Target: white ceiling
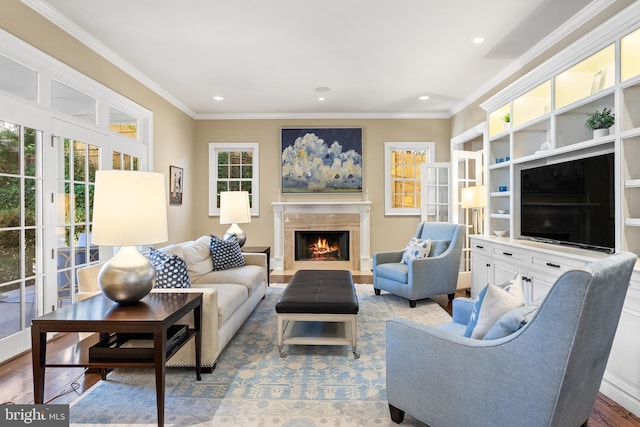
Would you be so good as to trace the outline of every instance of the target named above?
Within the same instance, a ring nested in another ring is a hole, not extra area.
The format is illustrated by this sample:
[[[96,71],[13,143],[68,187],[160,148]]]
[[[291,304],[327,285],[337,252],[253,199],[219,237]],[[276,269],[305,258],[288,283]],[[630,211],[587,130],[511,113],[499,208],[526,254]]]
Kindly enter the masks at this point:
[[[574,29],[597,12],[598,0],[417,0],[226,0],[22,0],[106,57],[195,118],[304,117],[449,117],[557,40]],[[478,35],[487,40],[479,46],[471,42]],[[420,95],[429,95],[427,102],[418,100]],[[224,101],[214,101],[213,96],[224,96]],[[323,93],[316,88],[329,88]]]

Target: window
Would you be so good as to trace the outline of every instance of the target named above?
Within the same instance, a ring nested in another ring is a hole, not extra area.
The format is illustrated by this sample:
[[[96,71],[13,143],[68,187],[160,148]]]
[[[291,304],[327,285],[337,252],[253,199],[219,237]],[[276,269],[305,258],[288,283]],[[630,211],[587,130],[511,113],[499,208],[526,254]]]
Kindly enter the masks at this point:
[[[421,179],[420,164],[435,161],[435,143],[431,142],[385,142],[385,215],[420,215],[421,197]]]
[[[36,102],[38,91],[37,72],[0,54],[0,89],[26,100]]]
[[[259,150],[258,143],[209,143],[209,215],[214,216],[219,215],[220,199],[220,191],[248,191],[252,217],[259,215]]]
[[[94,124],[96,123],[96,100],[93,98],[73,88],[52,79],[51,84],[51,108],[55,110],[72,116],[84,121]]]
[[[109,107],[109,116],[108,121],[109,125],[109,129],[120,134],[133,139],[138,139],[138,121],[136,118],[113,107]]]

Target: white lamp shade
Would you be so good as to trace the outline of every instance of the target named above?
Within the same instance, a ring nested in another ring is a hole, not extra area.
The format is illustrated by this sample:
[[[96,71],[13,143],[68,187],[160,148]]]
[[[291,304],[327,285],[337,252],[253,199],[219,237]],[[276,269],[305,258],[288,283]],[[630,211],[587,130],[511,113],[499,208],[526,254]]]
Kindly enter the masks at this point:
[[[249,196],[247,191],[228,191],[220,193],[220,224],[232,224],[247,223],[251,222],[251,218],[249,202]]]
[[[486,206],[487,202],[487,187],[483,185],[467,187],[461,189],[461,208],[481,208]]]
[[[92,243],[99,245],[112,246],[131,246],[164,242],[168,240],[167,219],[167,210],[164,175],[160,173],[116,170],[96,171],[93,213]]]

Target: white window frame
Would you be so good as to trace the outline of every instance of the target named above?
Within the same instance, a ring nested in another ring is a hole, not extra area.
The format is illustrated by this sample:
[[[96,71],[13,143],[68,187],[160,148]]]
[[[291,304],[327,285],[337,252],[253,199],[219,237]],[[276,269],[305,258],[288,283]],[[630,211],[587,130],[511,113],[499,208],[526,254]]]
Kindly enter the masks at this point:
[[[392,207],[392,190],[391,163],[391,153],[394,151],[427,151],[427,163],[435,162],[435,142],[385,142],[384,147],[384,156],[385,162],[384,166],[385,180],[385,215],[397,216],[401,215],[408,216],[421,216],[421,210],[419,206],[412,208],[396,208]]]
[[[217,153],[221,151],[237,151],[252,152],[253,164],[253,174],[251,180],[252,184],[251,199],[251,216],[259,216],[259,208],[260,204],[259,195],[259,143],[255,142],[211,142],[209,145],[209,216],[220,216],[220,208],[217,203],[217,187],[218,179],[217,175],[218,167],[218,158]]]

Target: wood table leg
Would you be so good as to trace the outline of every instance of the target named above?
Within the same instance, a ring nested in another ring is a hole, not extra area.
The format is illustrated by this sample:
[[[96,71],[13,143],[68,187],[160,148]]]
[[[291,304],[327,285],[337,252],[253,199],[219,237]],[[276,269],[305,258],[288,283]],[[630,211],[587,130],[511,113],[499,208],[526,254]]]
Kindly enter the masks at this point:
[[[164,414],[165,392],[166,352],[167,330],[163,328],[154,332],[155,371],[157,411],[158,425],[160,427],[164,426]]]
[[[41,332],[39,327],[32,325],[31,335],[32,339],[32,366],[33,374],[34,396],[34,404],[42,404],[44,397],[45,373],[46,347],[46,332]]]
[[[201,379],[201,358],[202,336],[201,330],[202,316],[202,303],[194,309],[194,327],[196,331],[195,339],[196,361],[196,377],[199,382]]]

